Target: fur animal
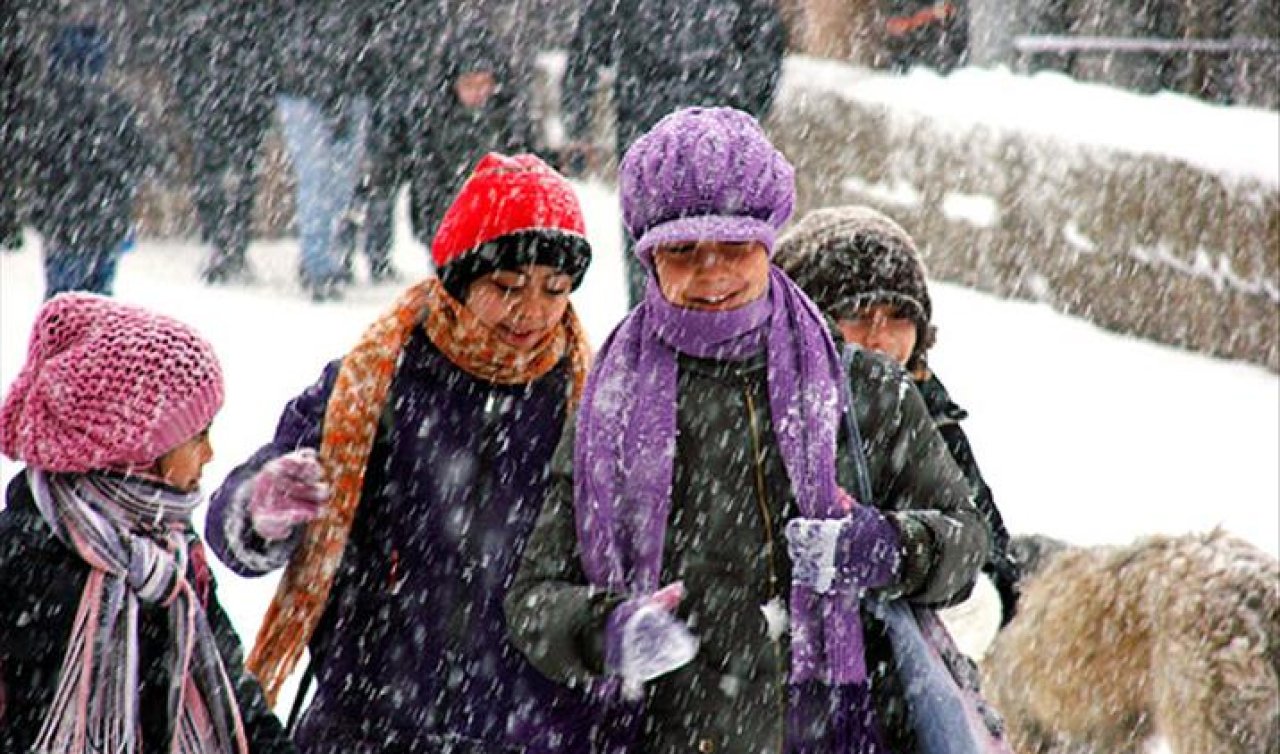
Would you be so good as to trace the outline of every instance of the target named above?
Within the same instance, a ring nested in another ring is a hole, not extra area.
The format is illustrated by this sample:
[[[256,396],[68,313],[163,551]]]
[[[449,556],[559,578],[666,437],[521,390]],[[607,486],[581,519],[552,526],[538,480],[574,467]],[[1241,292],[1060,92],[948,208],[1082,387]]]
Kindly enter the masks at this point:
[[[1022,540],[1020,560],[1031,575],[1025,578],[1017,617],[998,635],[983,665],[986,693],[1006,719],[1010,742],[1017,753],[1092,752],[1099,754],[1138,754],[1152,735],[1163,738],[1175,754],[1280,754],[1280,560],[1221,530],[1176,537],[1154,536],[1125,547],[1074,548],[1046,539]]]

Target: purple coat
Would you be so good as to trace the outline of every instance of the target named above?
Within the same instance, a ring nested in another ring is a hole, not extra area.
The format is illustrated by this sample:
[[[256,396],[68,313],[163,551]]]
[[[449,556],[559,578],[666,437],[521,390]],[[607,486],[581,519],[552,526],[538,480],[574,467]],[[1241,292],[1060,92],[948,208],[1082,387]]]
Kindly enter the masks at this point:
[[[523,752],[580,752],[588,718],[576,693],[541,676],[508,641],[502,601],[547,491],[550,460],[564,423],[568,388],[565,364],[529,385],[501,386],[476,379],[450,363],[419,329],[408,341],[369,461],[362,498],[328,604],[309,645],[318,691],[299,726],[296,740],[302,752],[396,751]],[[283,566],[297,539],[271,545],[256,536],[246,520],[247,483],[268,460],[300,447],[319,448],[324,410],[340,364],[333,361],[318,382],[284,408],[274,439],[233,472],[212,498],[207,525],[209,546],[230,568],[244,575],[258,575]]]

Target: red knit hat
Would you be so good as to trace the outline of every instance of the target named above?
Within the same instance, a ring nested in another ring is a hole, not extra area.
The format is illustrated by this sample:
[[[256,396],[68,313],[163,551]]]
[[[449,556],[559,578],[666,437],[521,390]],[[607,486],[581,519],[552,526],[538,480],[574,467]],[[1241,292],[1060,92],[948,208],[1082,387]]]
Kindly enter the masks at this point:
[[[93,294],[69,293],[52,297],[42,308],[33,327],[26,363],[0,406],[0,452],[33,467],[52,472],[82,472],[113,468],[146,466],[206,428],[223,403],[224,391],[222,371],[210,344],[189,326],[170,318]]]
[[[431,249],[437,272],[450,293],[461,300],[470,282],[487,272],[535,263],[551,265],[573,276],[575,288],[581,281],[591,256],[581,208],[570,182],[541,160],[530,154],[512,156],[490,153],[482,158],[445,214],[434,237]]]

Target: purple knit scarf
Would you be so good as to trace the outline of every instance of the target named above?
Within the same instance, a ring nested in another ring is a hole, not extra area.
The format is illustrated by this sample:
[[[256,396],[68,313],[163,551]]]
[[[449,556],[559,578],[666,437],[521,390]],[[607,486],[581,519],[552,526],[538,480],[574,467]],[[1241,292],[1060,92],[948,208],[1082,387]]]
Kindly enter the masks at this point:
[[[846,513],[837,493],[835,469],[836,441],[845,399],[841,361],[823,317],[796,285],[776,268],[771,268],[768,294],[748,305],[728,312],[704,312],[680,308],[667,302],[651,278],[645,300],[622,322],[605,343],[586,382],[575,437],[575,513],[584,569],[591,584],[627,595],[644,595],[658,588],[671,497],[676,445],[678,354],[729,361],[742,360],[765,350],[769,400],[774,432],[802,516],[834,519]],[[832,591],[824,596],[793,584],[790,604],[793,683],[814,679],[833,684],[860,683],[866,676],[857,592]]]

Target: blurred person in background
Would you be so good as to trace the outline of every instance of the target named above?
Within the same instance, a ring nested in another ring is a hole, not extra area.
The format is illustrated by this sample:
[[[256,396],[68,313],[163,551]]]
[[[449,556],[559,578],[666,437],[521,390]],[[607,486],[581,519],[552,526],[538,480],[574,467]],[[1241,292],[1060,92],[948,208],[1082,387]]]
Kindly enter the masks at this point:
[[[25,136],[30,159],[31,223],[44,238],[46,297],[71,289],[111,295],[119,257],[131,242],[135,199],[144,170],[151,161],[133,107],[101,82],[109,51],[109,42],[98,26],[89,23],[63,25],[53,32],[48,53],[49,76],[34,102],[33,123]]]
[[[256,188],[255,165],[273,113],[277,84],[268,13],[258,4],[229,0],[183,0],[165,5],[170,24],[162,33],[170,34],[175,50],[177,101],[189,131],[193,153],[192,187],[204,243],[211,247],[200,274],[207,283],[221,283],[253,279],[246,254],[251,232],[252,211]]]
[[[884,32],[885,43],[893,68],[904,71],[916,66],[930,67],[943,74],[966,63],[968,51],[968,17],[967,0],[888,0],[885,7]]]
[[[601,161],[589,141],[594,98],[604,68],[616,67],[613,94],[616,111],[616,151],[621,156],[633,141],[668,114],[684,106],[731,106],[763,120],[772,106],[786,44],[786,32],[779,10],[771,0],[589,0],[581,13],[570,48],[562,89],[562,112],[567,141],[564,159],[572,169]],[[628,292],[631,305],[643,300],[646,275],[633,254],[627,253]]]
[[[507,152],[528,150],[531,140],[531,122],[516,107],[520,88],[510,61],[510,49],[505,39],[492,28],[488,20],[473,10],[451,18],[444,39],[446,51],[436,90],[438,97],[428,137],[428,149],[415,177],[413,214],[420,238],[428,241],[433,237],[447,207],[475,161],[486,152],[492,150]]]
[[[341,241],[344,279],[354,280],[354,257],[362,250],[368,261],[371,282],[395,281],[401,278],[391,262],[394,228],[394,206],[399,189],[415,175],[429,147],[425,134],[433,122],[436,81],[442,52],[434,46],[444,24],[445,8],[439,3],[390,2],[379,10],[372,39],[365,52],[365,64],[370,72],[370,121],[362,174],[346,218]]]
[[[444,212],[476,160],[488,151],[517,152],[535,149],[528,103],[532,86],[532,56],[515,42],[519,25],[512,20],[513,9],[521,5],[483,2],[450,9],[442,4],[396,4],[384,10],[368,60],[376,71],[366,170],[349,227],[364,221],[364,248],[373,282],[399,279],[391,261],[394,201],[399,187],[407,183],[410,189],[410,216],[413,234],[429,247]]]
[[[368,86],[363,53],[375,26],[376,9],[365,3],[344,3],[337,0],[292,0],[280,15],[275,43],[280,49],[280,76],[277,101],[286,147],[297,178],[296,213],[300,247],[299,282],[313,301],[322,302],[342,298],[344,254],[338,243],[362,168],[369,114]]]

